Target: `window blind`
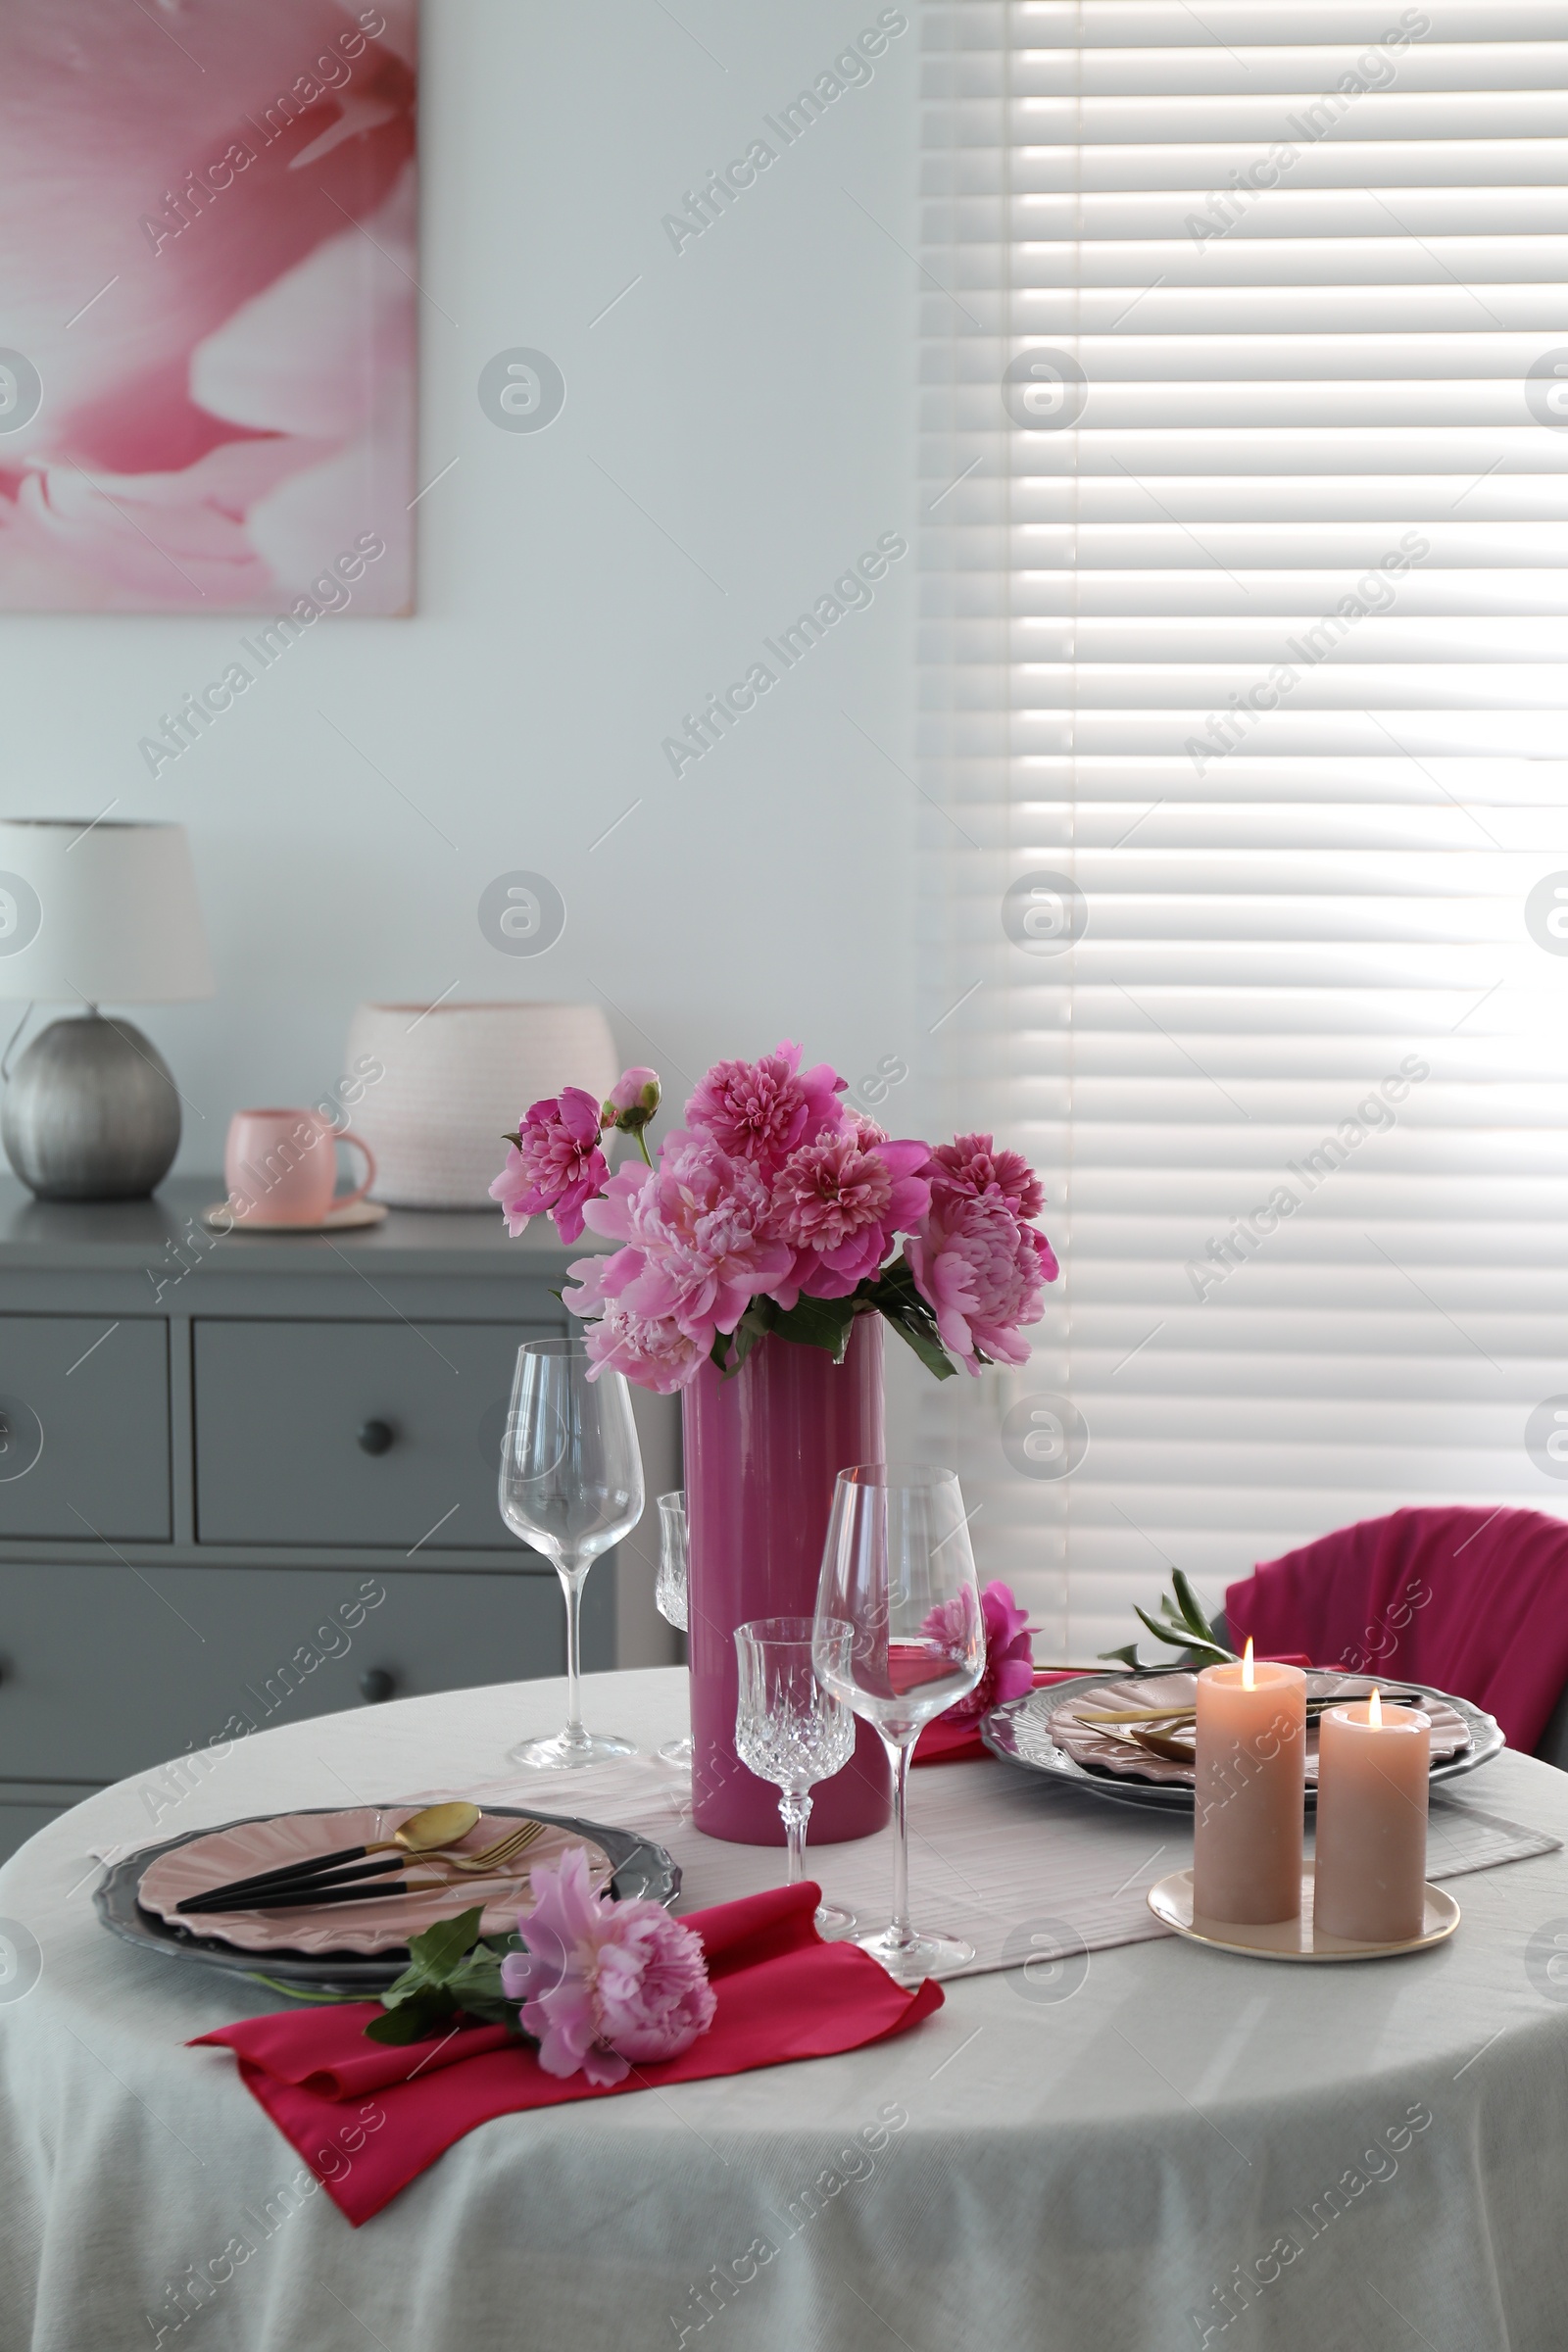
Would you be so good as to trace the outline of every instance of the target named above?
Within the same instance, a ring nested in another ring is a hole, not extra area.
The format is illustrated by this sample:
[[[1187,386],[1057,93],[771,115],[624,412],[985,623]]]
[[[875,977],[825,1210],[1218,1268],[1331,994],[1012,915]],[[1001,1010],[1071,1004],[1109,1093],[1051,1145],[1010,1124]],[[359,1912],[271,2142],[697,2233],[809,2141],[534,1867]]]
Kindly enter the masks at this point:
[[[1130,1615],[1181,1565],[1212,1603],[1255,1562],[1352,1519],[1439,1499],[1568,1510],[1568,864],[1563,724],[1568,489],[1568,23],[1556,1],[955,0],[924,11],[920,380],[923,979],[928,1055],[948,1124],[993,1127],[1042,1167],[1062,1272],[1029,1368],[933,1392],[926,1436],[963,1474],[983,1574],[1006,1576],[1046,1632],[1038,1654],[1088,1655],[1138,1631]]]

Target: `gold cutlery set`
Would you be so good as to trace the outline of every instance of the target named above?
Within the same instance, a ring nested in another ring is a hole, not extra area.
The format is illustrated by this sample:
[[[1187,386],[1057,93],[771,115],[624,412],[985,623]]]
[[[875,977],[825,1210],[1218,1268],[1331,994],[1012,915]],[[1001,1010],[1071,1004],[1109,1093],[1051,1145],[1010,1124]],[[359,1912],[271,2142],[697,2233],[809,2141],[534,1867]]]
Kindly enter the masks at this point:
[[[479,1824],[480,1808],[464,1800],[430,1805],[410,1817],[391,1837],[324,1855],[302,1859],[185,1898],[176,1908],[181,1915],[249,1910],[292,1909],[443,1890],[469,1882],[499,1880],[504,1883],[516,1874],[506,1871],[541,1836],[548,1825],[535,1820],[522,1822],[487,1846],[473,1851],[457,1851],[459,1842]],[[402,1873],[394,1882],[387,1874]]]

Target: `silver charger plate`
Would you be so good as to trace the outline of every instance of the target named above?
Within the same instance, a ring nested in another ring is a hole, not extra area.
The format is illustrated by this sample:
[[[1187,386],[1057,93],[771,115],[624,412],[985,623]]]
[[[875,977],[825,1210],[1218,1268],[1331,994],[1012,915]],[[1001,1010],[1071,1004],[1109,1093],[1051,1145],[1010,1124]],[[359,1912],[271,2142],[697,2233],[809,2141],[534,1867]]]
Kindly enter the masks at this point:
[[[92,1897],[98,1916],[110,1932],[142,1948],[286,1988],[298,1987],[301,1994],[345,1994],[366,1998],[388,1987],[408,1964],[407,1948],[378,1955],[244,1952],[163,1920],[141,1908],[137,1899],[142,1874],[154,1858],[222,1830],[276,1817],[270,1813],[188,1831],[160,1844],[140,1849],[110,1866]],[[681,1888],[681,1868],[663,1848],[634,1834],[582,1818],[549,1815],[531,1808],[485,1806],[486,1817],[539,1820],[596,1841],[615,1865],[609,1886],[615,1898],[647,1897],[668,1907]],[[340,1805],[297,1810],[337,1813]]]
[[[1059,1746],[1052,1736],[1051,1721],[1057,1708],[1097,1689],[1130,1679],[1125,1668],[1100,1675],[1079,1677],[1032,1691],[992,1711],[981,1721],[981,1735],[988,1749],[1003,1760],[1112,1802],[1164,1813],[1194,1813],[1194,1793],[1190,1785],[1134,1781],[1086,1768]],[[1470,1745],[1460,1754],[1433,1766],[1429,1779],[1434,1787],[1475,1770],[1494,1758],[1507,1743],[1495,1719],[1462,1698],[1401,1677],[1398,1688],[1440,1698],[1458,1713],[1470,1733]],[[1315,1788],[1307,1787],[1306,1807],[1315,1808]],[[1160,1678],[1150,1676],[1152,1688]]]

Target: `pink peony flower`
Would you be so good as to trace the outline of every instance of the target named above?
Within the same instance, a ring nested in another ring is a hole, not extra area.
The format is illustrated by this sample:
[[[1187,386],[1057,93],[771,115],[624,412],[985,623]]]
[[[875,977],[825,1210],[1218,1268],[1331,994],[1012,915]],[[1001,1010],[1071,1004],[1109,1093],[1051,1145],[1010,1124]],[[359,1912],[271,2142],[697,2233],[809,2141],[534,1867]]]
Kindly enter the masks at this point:
[[[986,1587],[980,1596],[986,1636],[986,1665],[977,1687],[945,1710],[943,1721],[977,1720],[992,1709],[1033,1689],[1032,1641],[1026,1624],[1027,1612],[1016,1605],[1009,1586],[996,1580]],[[936,1607],[927,1617],[921,1629],[929,1637],[940,1641],[953,1634],[956,1647],[965,1642],[967,1623],[961,1598]]]
[[[770,1178],[799,1144],[838,1125],[842,1115],[837,1098],[847,1083],[825,1063],[800,1074],[801,1047],[784,1040],[773,1054],[752,1064],[737,1060],[719,1061],[709,1070],[686,1105],[687,1126],[710,1137],[726,1154],[754,1162]]]
[[[625,1250],[605,1258],[590,1258],[573,1262],[567,1273],[580,1287],[563,1292],[563,1299],[572,1313],[599,1318],[589,1324],[585,1341],[595,1368],[587,1377],[596,1378],[601,1367],[618,1371],[635,1384],[662,1395],[683,1390],[695,1379],[709,1349],[699,1341],[688,1337],[672,1318],[652,1318],[631,1313],[605,1286],[615,1279],[618,1260],[638,1254]]]
[[[656,1168],[636,1166],[617,1173],[587,1207],[586,1220],[596,1232],[629,1244],[611,1260],[596,1298],[611,1300],[639,1321],[669,1322],[707,1353],[716,1333],[732,1333],[753,1297],[770,1292],[789,1271],[793,1252],[768,1232],[769,1190],[753,1164],[728,1157],[709,1135],[677,1131],[664,1140]]]
[[[579,1088],[565,1087],[559,1098],[544,1099],[529,1106],[502,1172],[488,1190],[505,1210],[509,1234],[515,1239],[533,1214],[551,1213],[564,1242],[576,1242],[584,1228],[583,1204],[609,1178],[609,1166],[600,1149],[600,1113],[595,1100]]]
[[[891,1251],[895,1233],[914,1230],[929,1208],[930,1186],[918,1172],[927,1163],[927,1146],[915,1141],[889,1142],[871,1122],[856,1118],[793,1151],[773,1179],[771,1194],[772,1230],[795,1252],[792,1269],[772,1294],[787,1310],[802,1293],[822,1298],[848,1297],[864,1278],[875,1274]]]
[[[995,1150],[990,1135],[957,1136],[951,1145],[934,1148],[926,1173],[931,1181],[933,1198],[940,1200],[958,1196],[981,1197],[996,1191],[1022,1220],[1036,1219],[1045,1205],[1045,1194],[1038,1176],[1018,1152]]]
[[[977,1376],[984,1359],[1022,1365],[1031,1352],[1018,1328],[1038,1319],[1043,1307],[1043,1284],[1055,1279],[1058,1265],[1045,1237],[1021,1219],[1001,1192],[989,1190],[979,1197],[950,1190],[946,1199],[935,1198],[919,1233],[906,1244],[906,1253],[918,1290],[935,1311],[941,1342]]]
[[[716,2009],[700,1938],[649,1898],[614,1902],[592,1892],[585,1853],[573,1847],[554,1867],[541,1863],[531,1874],[534,1909],[519,1916],[518,1931],[529,1948],[502,1959],[502,1982],[507,1997],[522,2001],[522,2029],[539,2039],[538,2062],[549,2074],[564,2078],[580,2071],[597,2086],[622,2082],[633,2065],[679,2056],[710,2026]]]

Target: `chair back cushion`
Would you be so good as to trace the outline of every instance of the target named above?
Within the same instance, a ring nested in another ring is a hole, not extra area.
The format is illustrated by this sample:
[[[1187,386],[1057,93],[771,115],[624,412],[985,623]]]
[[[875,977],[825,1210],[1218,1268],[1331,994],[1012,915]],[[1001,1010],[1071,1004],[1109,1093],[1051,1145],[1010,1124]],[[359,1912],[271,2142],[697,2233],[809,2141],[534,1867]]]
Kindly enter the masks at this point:
[[[1444,1506],[1404,1509],[1335,1532],[1254,1570],[1252,1577],[1228,1588],[1225,1609],[1234,1646],[1251,1636],[1258,1653],[1308,1652],[1317,1665],[1423,1682],[1468,1698],[1496,1717],[1512,1747],[1533,1750],[1568,1679],[1568,1523],[1533,1511]]]

